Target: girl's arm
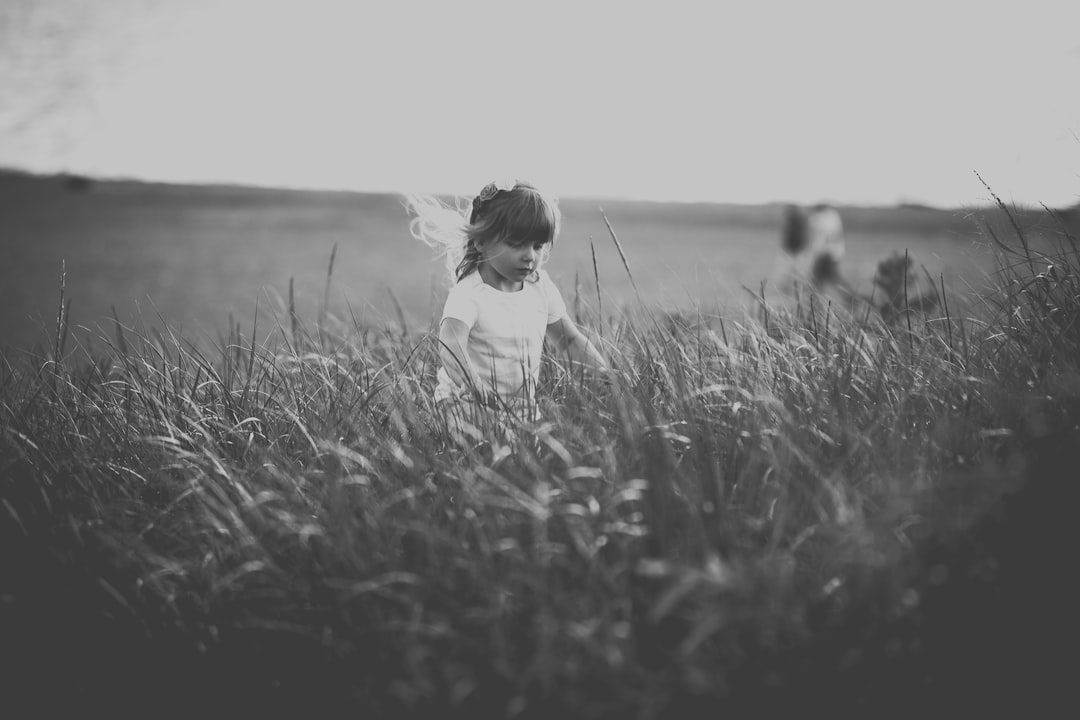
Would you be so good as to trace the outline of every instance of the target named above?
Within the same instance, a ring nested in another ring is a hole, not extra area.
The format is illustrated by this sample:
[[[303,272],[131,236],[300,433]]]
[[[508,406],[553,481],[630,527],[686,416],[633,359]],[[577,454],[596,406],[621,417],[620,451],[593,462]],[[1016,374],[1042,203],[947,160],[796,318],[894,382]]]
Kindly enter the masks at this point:
[[[565,315],[547,326],[547,338],[562,349],[569,352],[571,360],[603,370],[608,369],[608,365],[601,354],[570,318]]]
[[[448,317],[442,320],[439,333],[440,347],[440,359],[450,379],[459,387],[480,389],[478,377],[470,362],[466,351],[470,329],[466,323],[456,318]]]

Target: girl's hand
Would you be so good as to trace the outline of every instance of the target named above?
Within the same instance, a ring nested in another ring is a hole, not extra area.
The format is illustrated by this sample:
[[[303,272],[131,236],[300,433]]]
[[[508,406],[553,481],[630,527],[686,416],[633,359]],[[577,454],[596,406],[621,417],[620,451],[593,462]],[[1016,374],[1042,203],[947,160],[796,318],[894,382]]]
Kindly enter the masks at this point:
[[[567,315],[547,326],[547,338],[551,340],[555,346],[569,351],[571,360],[585,365],[600,371],[606,370],[609,366],[603,357],[596,348]]]

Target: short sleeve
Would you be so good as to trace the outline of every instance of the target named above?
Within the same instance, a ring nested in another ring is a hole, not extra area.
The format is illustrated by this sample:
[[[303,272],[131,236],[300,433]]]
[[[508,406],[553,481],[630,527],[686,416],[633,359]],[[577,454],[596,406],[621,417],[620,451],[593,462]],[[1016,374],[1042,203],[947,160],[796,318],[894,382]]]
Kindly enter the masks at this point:
[[[563,299],[558,289],[545,270],[540,270],[539,275],[547,302],[547,325],[553,323],[567,315],[567,310]]]
[[[473,326],[477,319],[477,309],[474,294],[469,283],[465,282],[459,282],[450,289],[444,306],[442,319],[453,318],[462,321],[468,326]]]

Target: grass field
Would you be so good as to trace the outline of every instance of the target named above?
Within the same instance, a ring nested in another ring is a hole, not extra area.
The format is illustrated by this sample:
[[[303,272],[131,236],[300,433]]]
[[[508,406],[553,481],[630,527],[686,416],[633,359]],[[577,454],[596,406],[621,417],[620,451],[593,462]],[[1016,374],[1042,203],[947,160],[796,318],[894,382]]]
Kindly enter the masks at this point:
[[[330,256],[337,245],[330,307],[344,314],[348,303],[360,318],[395,318],[394,296],[412,325],[426,327],[437,315],[447,288],[442,269],[424,246],[409,237],[404,209],[394,196],[147,185],[134,183],[99,184],[90,192],[71,192],[60,179],[38,179],[0,174],[0,241],[7,256],[0,270],[6,300],[0,308],[0,344],[21,348],[48,337],[55,323],[53,311],[64,263],[68,298],[73,298],[71,328],[110,326],[113,307],[122,322],[158,323],[157,314],[185,334],[214,338],[228,329],[229,314],[246,327],[252,321],[257,300],[269,328],[270,312],[282,311],[292,278],[298,310],[309,314],[322,300]],[[735,313],[748,296],[742,286],[758,291],[762,281],[771,282],[778,258],[781,206],[692,205],[565,199],[565,227],[548,268],[569,302],[577,292],[595,299],[590,237],[596,253],[602,296],[612,310],[635,297],[598,211],[601,204],[623,243],[645,302],[669,308],[692,306]],[[847,235],[846,272],[852,283],[868,292],[877,262],[895,251],[909,251],[918,264],[959,292],[969,284],[983,286],[992,264],[985,240],[963,212],[913,208],[843,209]]]
[[[302,287],[296,322],[233,325],[217,339],[137,322],[107,323],[93,345],[74,352],[64,323],[39,345],[0,352],[0,633],[4,705],[42,715],[97,711],[116,716],[318,716],[567,718],[837,715],[1049,714],[1073,696],[1067,659],[1075,646],[1072,576],[1080,437],[1080,249],[1072,218],[985,210],[969,230],[956,214],[914,209],[846,211],[853,268],[908,245],[929,265],[936,252],[946,292],[932,313],[903,313],[895,320],[833,313],[821,302],[771,305],[767,314],[726,318],[706,311],[716,294],[678,308],[691,268],[717,262],[710,246],[744,247],[722,267],[729,287],[767,273],[779,219],[777,209],[605,203],[643,296],[635,302],[589,205],[569,203],[563,267],[551,266],[573,303],[573,275],[589,290],[588,234],[596,244],[605,312],[583,291],[580,317],[614,367],[600,378],[548,355],[541,370],[542,422],[522,424],[487,416],[479,441],[454,437],[431,404],[436,352],[425,321],[405,322],[375,305],[367,317],[320,305],[331,247],[339,245],[331,286],[377,298],[391,280],[401,303],[430,318],[432,261],[396,265],[409,239],[387,240],[346,262],[348,243],[369,228],[395,228],[393,200],[368,196],[310,196],[113,188],[70,198],[43,184],[25,184],[9,195],[26,259],[46,254],[113,263],[88,315],[105,314],[117,286],[134,281],[158,294],[170,271],[181,290],[166,316],[223,313],[259,283]],[[42,288],[20,284],[47,319],[71,299],[70,325],[83,302],[74,259],[63,292],[42,272]],[[989,245],[983,263],[945,252],[979,236]],[[955,289],[966,277],[987,280],[986,296]],[[128,243],[123,254],[100,251],[119,237]]]

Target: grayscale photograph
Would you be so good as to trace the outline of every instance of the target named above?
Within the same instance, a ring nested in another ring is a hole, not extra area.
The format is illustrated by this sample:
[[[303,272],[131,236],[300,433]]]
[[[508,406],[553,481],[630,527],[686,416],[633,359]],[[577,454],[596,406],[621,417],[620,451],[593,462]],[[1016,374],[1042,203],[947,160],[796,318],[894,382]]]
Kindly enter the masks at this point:
[[[576,0],[0,0],[0,665],[0,704],[6,717],[304,717],[573,719],[767,717],[1045,717],[1074,714],[1073,657],[1080,423],[1080,3],[1063,0],[731,3]]]

